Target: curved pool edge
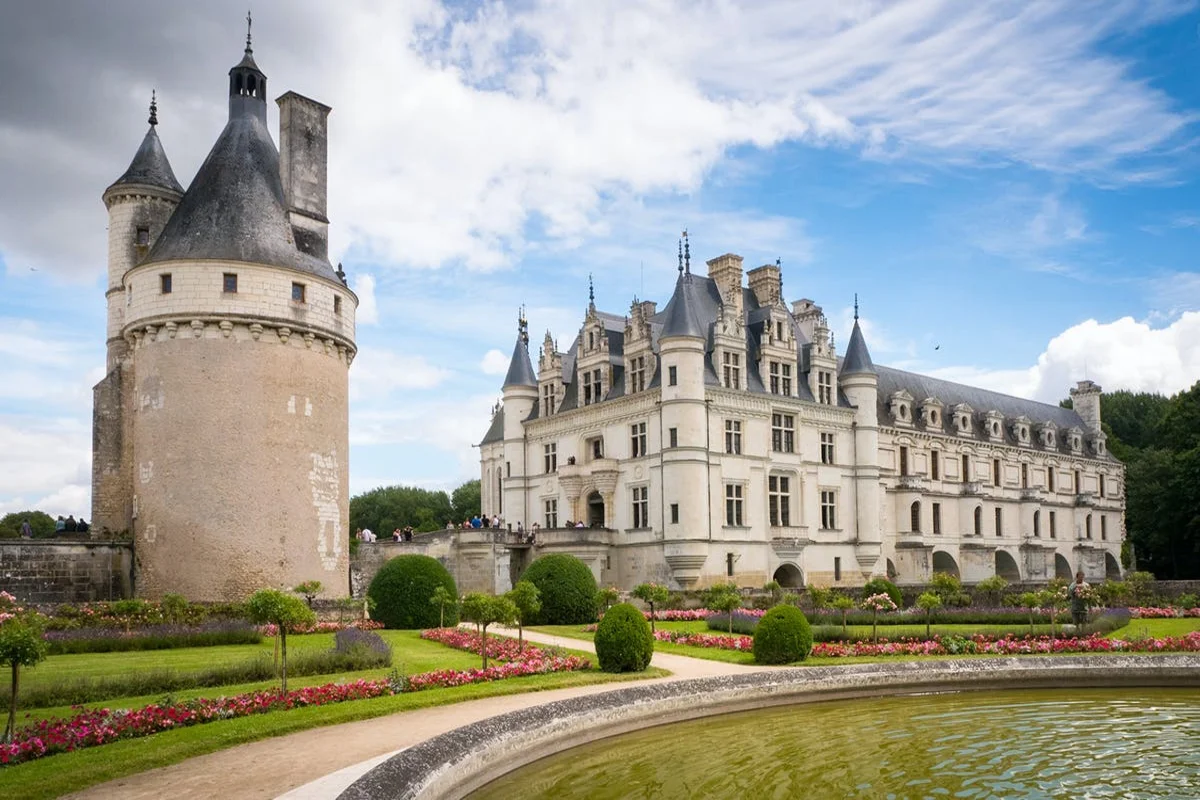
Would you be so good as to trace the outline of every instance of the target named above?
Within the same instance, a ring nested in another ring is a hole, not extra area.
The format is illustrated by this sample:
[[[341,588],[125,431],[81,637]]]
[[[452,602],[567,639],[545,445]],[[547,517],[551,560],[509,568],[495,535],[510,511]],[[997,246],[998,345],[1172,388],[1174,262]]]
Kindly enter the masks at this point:
[[[342,800],[380,800],[387,797],[408,800],[450,800],[460,798],[507,773],[545,757],[584,744],[646,728],[710,716],[788,704],[910,693],[1042,688],[1200,687],[1200,654],[1068,656],[1030,656],[926,662],[898,662],[785,669],[638,686],[542,704],[469,724],[411,747],[364,774],[338,797]]]

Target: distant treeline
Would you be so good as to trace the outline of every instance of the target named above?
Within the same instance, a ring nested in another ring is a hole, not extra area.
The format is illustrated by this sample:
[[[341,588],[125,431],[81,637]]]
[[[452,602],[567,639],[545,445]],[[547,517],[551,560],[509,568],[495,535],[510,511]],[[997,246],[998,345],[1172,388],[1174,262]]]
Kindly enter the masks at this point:
[[[381,487],[350,498],[350,534],[362,528],[369,529],[381,538],[391,534],[393,530],[411,526],[417,533],[444,529],[450,520],[457,524],[481,512],[480,480],[471,480],[449,493],[406,486]]]

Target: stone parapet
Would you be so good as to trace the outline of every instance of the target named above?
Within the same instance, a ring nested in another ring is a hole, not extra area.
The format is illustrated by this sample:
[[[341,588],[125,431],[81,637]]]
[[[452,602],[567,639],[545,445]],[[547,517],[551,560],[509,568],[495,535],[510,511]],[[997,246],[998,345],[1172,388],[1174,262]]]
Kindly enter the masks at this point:
[[[0,541],[0,588],[11,593],[22,603],[52,604],[124,599],[131,596],[133,587],[133,545],[127,542],[113,542],[9,539]]]

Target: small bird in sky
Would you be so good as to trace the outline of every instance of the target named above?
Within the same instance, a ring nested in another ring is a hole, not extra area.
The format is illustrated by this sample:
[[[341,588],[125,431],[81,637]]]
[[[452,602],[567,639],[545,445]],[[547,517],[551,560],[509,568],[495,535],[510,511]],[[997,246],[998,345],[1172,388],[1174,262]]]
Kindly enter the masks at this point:
[[[940,344],[936,344],[934,348],[936,350],[934,351],[940,350]]]

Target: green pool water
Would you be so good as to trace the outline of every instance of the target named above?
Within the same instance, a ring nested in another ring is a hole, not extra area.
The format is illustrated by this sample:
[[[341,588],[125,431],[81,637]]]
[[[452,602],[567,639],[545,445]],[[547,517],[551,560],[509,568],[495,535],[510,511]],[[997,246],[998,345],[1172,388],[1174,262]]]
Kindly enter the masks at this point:
[[[500,799],[731,798],[742,800],[809,798],[943,798],[998,799],[1200,798],[1200,690],[1150,689],[1094,690],[1065,689],[908,696],[808,704],[727,715],[657,727],[575,748],[519,769],[472,794],[470,800]]]

